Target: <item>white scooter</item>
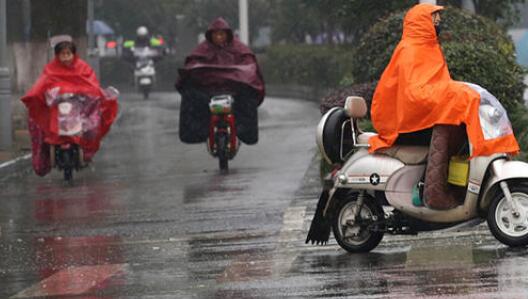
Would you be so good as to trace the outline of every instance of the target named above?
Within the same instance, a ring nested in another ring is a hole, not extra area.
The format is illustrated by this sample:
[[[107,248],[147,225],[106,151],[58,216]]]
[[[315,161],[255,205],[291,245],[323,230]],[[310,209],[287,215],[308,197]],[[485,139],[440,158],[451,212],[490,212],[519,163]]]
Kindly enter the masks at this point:
[[[381,241],[385,233],[398,234],[408,234],[449,228],[453,230],[478,224],[486,220],[491,233],[501,242],[512,247],[528,245],[528,164],[520,161],[514,161],[506,154],[475,157],[469,161],[465,197],[460,199],[460,206],[447,210],[437,210],[414,204],[412,199],[425,171],[429,148],[425,146],[410,146],[396,145],[384,154],[368,154],[368,140],[375,133],[363,133],[358,126],[358,120],[366,116],[367,108],[364,99],[359,97],[347,97],[344,108],[334,107],[323,116],[317,128],[317,144],[325,160],[338,167],[325,178],[325,184],[305,243],[324,244],[328,241],[331,227],[338,245],[350,252],[367,252],[375,248]],[[481,125],[485,137],[495,138],[512,130],[505,110],[494,96],[477,85],[467,84],[481,94],[481,105],[479,111]]]
[[[149,47],[138,47],[132,49],[136,62],[134,73],[134,83],[138,91],[142,93],[145,100],[147,100],[151,91],[156,80],[156,72],[154,62],[154,58],[159,56],[159,52]]]

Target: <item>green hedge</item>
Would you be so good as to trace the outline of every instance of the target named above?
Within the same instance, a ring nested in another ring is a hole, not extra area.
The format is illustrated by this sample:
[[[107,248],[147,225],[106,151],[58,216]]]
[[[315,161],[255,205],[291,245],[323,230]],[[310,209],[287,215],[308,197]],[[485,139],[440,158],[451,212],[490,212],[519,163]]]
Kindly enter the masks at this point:
[[[341,79],[351,75],[352,52],[351,48],[313,45],[277,45],[268,49],[265,55],[259,59],[265,80],[267,84],[289,84],[311,86],[317,88],[328,88],[338,86]]]
[[[523,80],[526,71],[516,63],[514,46],[508,35],[494,22],[481,16],[470,14],[462,10],[448,7],[442,14],[442,24],[443,30],[440,36],[441,45],[453,80],[467,81],[478,84],[487,89],[498,98],[509,112],[516,136],[524,153],[520,157],[525,158],[528,151],[528,121],[527,110],[524,105],[523,94],[525,87]],[[355,83],[371,82],[379,79],[401,37],[404,12],[400,12],[392,15],[374,25],[362,38],[355,49],[352,62],[353,68],[352,74]]]
[[[504,103],[507,109],[513,108],[515,102],[521,103],[524,89],[523,78],[525,71],[515,62],[515,55],[514,46],[511,40],[503,30],[492,21],[481,16],[470,14],[462,10],[454,8],[446,8],[442,15],[442,21],[443,31],[440,37],[441,44],[451,75],[454,80],[466,81],[478,84],[486,88]],[[376,24],[362,38],[355,49],[353,75],[355,82],[367,82],[378,80],[389,61],[394,49],[401,38],[402,26],[404,13],[400,12],[392,15]]]

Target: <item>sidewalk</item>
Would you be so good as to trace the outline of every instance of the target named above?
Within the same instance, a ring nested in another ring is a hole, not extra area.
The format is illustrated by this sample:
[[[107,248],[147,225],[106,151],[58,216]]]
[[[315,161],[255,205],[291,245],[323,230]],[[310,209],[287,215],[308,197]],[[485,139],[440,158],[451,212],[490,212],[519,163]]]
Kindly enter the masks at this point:
[[[7,150],[0,150],[0,165],[6,162],[17,158],[25,155],[31,152],[31,143],[28,131],[27,130],[27,113],[25,108],[19,100],[20,95],[15,93],[12,97],[12,112],[13,140],[13,144],[11,149]]]
[[[0,164],[17,158],[25,155],[31,152],[31,146],[29,134],[27,130],[23,129],[19,129],[14,132],[14,136],[13,145],[11,150],[0,150]]]

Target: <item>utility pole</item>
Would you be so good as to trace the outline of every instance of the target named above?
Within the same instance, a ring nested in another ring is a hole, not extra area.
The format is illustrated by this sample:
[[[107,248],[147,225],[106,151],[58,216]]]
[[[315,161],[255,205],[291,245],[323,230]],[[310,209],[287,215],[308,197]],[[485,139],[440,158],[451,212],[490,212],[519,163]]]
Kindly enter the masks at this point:
[[[473,0],[462,0],[462,8],[466,9],[467,10],[472,13],[475,13],[476,11],[475,5]]]
[[[10,74],[7,61],[7,33],[6,26],[7,28],[6,15],[6,0],[0,0],[0,149],[7,150],[11,148],[12,144],[12,120],[11,116],[12,112],[11,101],[11,87]]]
[[[249,34],[248,13],[248,0],[239,0],[239,20],[240,28],[239,26],[240,36],[240,40],[245,44],[249,46]]]
[[[88,62],[93,69],[99,79],[100,78],[99,69],[99,62],[98,55],[96,47],[94,47],[95,43],[94,21],[95,7],[94,0],[87,0],[87,5],[88,37],[88,44],[87,48]]]

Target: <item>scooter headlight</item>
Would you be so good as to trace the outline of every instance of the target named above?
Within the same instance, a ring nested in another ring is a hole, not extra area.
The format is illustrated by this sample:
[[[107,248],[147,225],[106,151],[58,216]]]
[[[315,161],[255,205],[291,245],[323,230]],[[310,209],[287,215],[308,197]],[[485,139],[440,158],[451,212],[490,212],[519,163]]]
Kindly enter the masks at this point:
[[[72,111],[73,105],[71,103],[67,102],[63,102],[58,105],[59,114],[60,113],[62,115],[67,115]]]
[[[341,174],[337,176],[337,181],[341,184],[346,184],[348,182],[347,178],[345,174]]]
[[[502,114],[497,108],[490,105],[481,105],[480,108],[480,115],[485,118],[491,123],[496,123],[502,116]]]
[[[209,106],[211,113],[216,114],[227,114],[232,112],[233,97],[226,95],[219,95],[221,96],[216,96],[212,98],[209,104]]]

